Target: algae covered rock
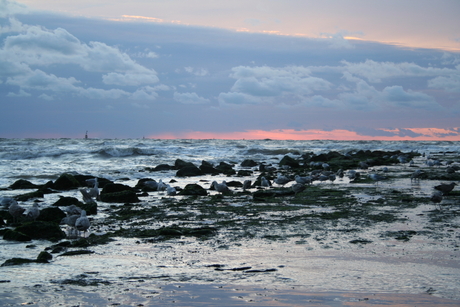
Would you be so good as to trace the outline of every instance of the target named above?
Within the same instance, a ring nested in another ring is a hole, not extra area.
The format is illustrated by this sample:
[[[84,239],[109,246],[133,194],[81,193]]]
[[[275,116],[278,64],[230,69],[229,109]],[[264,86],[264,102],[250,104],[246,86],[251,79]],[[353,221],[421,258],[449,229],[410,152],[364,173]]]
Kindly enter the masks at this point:
[[[28,236],[33,239],[44,239],[52,241],[57,241],[66,237],[65,233],[60,228],[59,224],[51,222],[41,221],[36,221],[32,222],[26,223],[16,228],[15,231],[22,233]]]
[[[204,188],[197,184],[187,184],[182,191],[179,192],[179,195],[184,195],[201,196],[205,196],[207,195],[207,191]]]
[[[58,190],[68,190],[75,189],[81,186],[78,180],[72,175],[68,173],[63,173],[54,183],[54,188]]]
[[[20,232],[13,230],[8,230],[4,233],[3,238],[5,240],[14,241],[18,241],[22,242],[31,241],[32,238]]]

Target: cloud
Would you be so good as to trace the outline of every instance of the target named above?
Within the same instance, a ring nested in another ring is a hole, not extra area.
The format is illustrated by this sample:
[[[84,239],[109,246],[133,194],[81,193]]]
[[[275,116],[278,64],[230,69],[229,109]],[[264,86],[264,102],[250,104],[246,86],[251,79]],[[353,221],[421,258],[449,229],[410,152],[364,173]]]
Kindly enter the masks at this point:
[[[173,98],[177,101],[181,103],[188,104],[205,104],[210,102],[210,100],[199,96],[194,92],[192,93],[186,92],[188,93],[181,93],[175,92]]]
[[[7,97],[28,97],[32,96],[31,94],[24,91],[25,90],[20,89],[18,93],[9,92],[7,95]]]
[[[184,70],[187,72],[196,76],[202,77],[207,75],[209,74],[208,70],[207,70],[203,68],[199,68],[199,69],[188,66],[189,67],[184,67]]]
[[[257,97],[272,97],[293,96],[299,99],[305,95],[311,94],[316,91],[324,91],[330,89],[332,85],[330,82],[321,78],[311,76],[311,71],[303,66],[291,66],[279,68],[266,66],[258,67],[239,66],[233,68],[230,77],[237,79],[231,89],[232,92],[238,92]]]
[[[344,67],[344,71],[352,75],[366,78],[369,82],[378,83],[382,82],[382,79],[386,79],[394,77],[419,77],[430,76],[449,75],[456,72],[454,70],[446,68],[422,67],[414,63],[409,63],[405,62],[401,63],[387,62],[379,62],[371,60],[366,60],[365,62],[353,63],[342,61]]]
[[[428,87],[442,89],[444,89],[450,92],[460,92],[460,73],[457,75],[455,75],[447,77],[437,77],[428,81]]]
[[[24,5],[20,3],[14,1],[4,0],[0,0],[0,18],[3,18],[11,16],[17,14],[25,14],[29,13],[29,9]]]
[[[15,35],[10,35],[5,38],[3,47],[0,51],[0,78],[6,78],[6,84],[18,86],[20,91],[30,90],[48,91],[63,94],[68,94],[95,99],[113,99],[124,98],[154,100],[158,95],[152,92],[152,88],[139,88],[129,92],[118,88],[106,89],[100,89],[93,87],[87,87],[74,77],[61,77],[56,73],[46,72],[51,68],[57,72],[56,67],[60,67],[61,71],[66,69],[67,65],[77,65],[84,71],[94,73],[103,73],[100,77],[104,84],[122,87],[137,87],[158,83],[159,79],[156,72],[137,63],[125,53],[116,48],[101,42],[93,41],[87,44],[83,43],[76,37],[63,28],[58,28],[50,30],[40,26],[34,26],[24,25],[15,19],[9,18],[10,29],[15,29],[22,33]],[[42,69],[33,69],[34,66],[40,66]]]

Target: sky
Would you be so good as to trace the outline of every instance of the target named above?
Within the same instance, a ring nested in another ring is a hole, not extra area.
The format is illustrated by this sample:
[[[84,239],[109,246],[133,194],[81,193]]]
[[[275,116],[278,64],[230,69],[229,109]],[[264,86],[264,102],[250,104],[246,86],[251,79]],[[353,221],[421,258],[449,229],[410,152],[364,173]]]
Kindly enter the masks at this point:
[[[239,139],[430,140],[460,141],[460,0],[323,0],[244,0],[225,1],[211,0],[90,0],[71,1],[55,0],[0,0],[0,138],[44,138],[59,137],[82,138],[87,130],[90,138],[210,138]]]

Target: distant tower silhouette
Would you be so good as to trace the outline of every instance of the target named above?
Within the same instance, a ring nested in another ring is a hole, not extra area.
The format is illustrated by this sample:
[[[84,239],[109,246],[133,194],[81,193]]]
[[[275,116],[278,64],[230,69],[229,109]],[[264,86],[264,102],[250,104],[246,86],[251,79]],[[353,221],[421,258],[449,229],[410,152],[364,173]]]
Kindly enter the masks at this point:
[[[85,135],[85,139],[88,139],[88,131],[86,131]]]

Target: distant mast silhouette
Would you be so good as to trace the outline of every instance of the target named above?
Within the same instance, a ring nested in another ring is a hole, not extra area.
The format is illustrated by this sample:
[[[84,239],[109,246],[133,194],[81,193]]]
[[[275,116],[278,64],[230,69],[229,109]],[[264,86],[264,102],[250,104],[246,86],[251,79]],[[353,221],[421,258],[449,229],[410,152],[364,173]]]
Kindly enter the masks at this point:
[[[86,131],[85,135],[85,139],[88,139],[88,131]]]

